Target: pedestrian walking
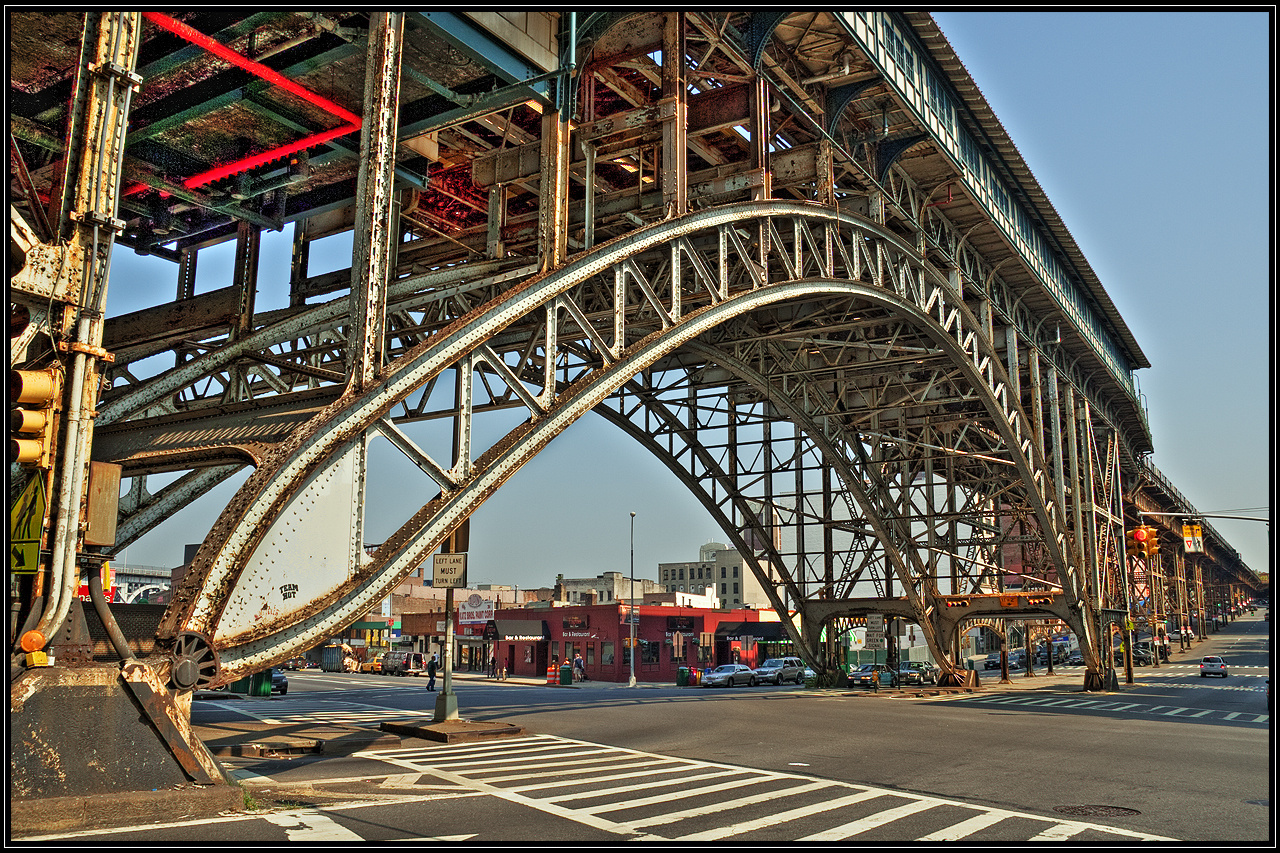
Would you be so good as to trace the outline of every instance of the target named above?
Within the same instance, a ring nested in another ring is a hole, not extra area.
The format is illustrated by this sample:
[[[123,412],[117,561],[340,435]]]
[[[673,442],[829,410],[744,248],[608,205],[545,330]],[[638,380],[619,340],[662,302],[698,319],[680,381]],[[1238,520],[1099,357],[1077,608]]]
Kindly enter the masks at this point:
[[[496,654],[495,656],[491,656],[489,668],[489,675],[492,679],[497,677],[497,667]]]
[[[573,668],[576,680],[581,682],[586,680],[585,665],[580,653],[576,654],[573,661]]]
[[[872,691],[878,693],[880,682],[880,673],[878,669],[873,669],[871,676],[870,684]]]
[[[435,692],[435,681],[438,667],[437,660],[437,656],[433,654],[431,660],[427,663],[428,684],[427,688],[429,692]]]

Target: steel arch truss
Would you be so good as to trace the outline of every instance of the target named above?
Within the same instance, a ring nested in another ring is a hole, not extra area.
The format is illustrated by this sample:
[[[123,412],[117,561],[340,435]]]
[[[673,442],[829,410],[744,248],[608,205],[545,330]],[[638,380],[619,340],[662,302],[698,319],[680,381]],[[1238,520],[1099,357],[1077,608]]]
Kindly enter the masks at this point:
[[[1064,518],[1041,453],[981,324],[950,284],[906,243],[873,222],[808,203],[756,202],[715,208],[659,223],[601,245],[558,269],[495,292],[476,308],[457,291],[431,303],[440,309],[432,322],[416,317],[418,341],[403,345],[363,392],[346,391],[269,452],[220,517],[195,559],[160,629],[161,642],[174,643],[185,631],[214,637],[225,681],[267,666],[347,625],[375,605],[515,472],[568,426],[634,378],[699,377],[710,385],[753,386],[761,425],[787,411],[793,448],[783,466],[764,458],[751,466],[764,480],[732,483],[762,505],[786,511],[797,526],[838,530],[847,543],[815,550],[804,534],[773,550],[789,604],[830,605],[822,619],[838,614],[839,603],[820,596],[850,596],[862,584],[890,596],[895,579],[924,625],[929,622],[941,546],[989,548],[1001,505],[1023,511],[1043,538],[1046,560],[1074,606],[1082,588],[1066,555]],[[361,547],[369,443],[386,436],[433,484],[416,511],[369,557]],[[452,438],[444,451],[420,447],[403,425],[426,417],[450,422]],[[477,426],[482,413],[510,409],[526,417],[487,444]],[[816,499],[812,479],[824,459],[842,478]],[[980,584],[986,561],[973,557],[963,576],[962,584]],[[779,469],[792,474],[791,491],[766,486]],[[981,545],[963,546],[952,531],[967,529]]]

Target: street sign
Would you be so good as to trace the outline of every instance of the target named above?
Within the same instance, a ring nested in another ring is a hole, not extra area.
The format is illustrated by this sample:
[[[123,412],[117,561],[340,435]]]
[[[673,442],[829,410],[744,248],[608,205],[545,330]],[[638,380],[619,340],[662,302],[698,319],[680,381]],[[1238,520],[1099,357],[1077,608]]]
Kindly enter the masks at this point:
[[[1199,524],[1189,523],[1184,523],[1182,526],[1184,541],[1184,548],[1187,553],[1204,553],[1202,533],[1202,529]]]
[[[867,649],[882,649],[886,648],[884,632],[884,614],[868,614],[864,644]]]
[[[463,588],[467,587],[466,572],[466,554],[436,554],[433,558],[433,586],[437,588]]]

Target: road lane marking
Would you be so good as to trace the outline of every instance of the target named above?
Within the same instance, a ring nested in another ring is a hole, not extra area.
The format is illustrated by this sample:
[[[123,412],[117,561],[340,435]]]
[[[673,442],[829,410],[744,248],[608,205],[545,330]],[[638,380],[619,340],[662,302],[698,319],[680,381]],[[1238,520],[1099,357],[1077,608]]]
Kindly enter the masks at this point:
[[[858,793],[839,798],[775,813],[763,815],[753,819],[722,827],[713,828],[671,839],[672,841],[691,842],[714,841],[839,808],[868,800],[886,796],[889,792],[873,790],[865,790]],[[737,806],[736,800],[728,805]]]
[[[686,778],[682,781],[695,781],[703,779],[733,777],[726,781],[710,785],[680,789],[680,796],[686,798],[737,788],[742,784],[741,774],[727,774],[723,772],[714,772]],[[662,804],[670,801],[672,795],[668,792],[647,797],[621,801],[596,807],[588,807],[583,810],[595,814],[644,807],[655,804]],[[628,793],[651,787],[670,787],[672,783],[669,779],[640,785],[609,789],[611,793]],[[580,794],[570,794],[548,799],[554,802],[571,800],[580,797]],[[717,803],[712,809],[718,810],[722,807]],[[774,795],[758,795],[763,799]],[[820,782],[813,787],[821,787]]]
[[[308,810],[265,815],[264,820],[284,830],[288,841],[298,843],[349,842],[363,842],[363,838],[319,811]]]
[[[797,821],[811,824],[828,819],[836,826],[817,830],[813,838],[832,839],[849,837],[936,808],[957,808],[979,814],[925,837],[957,841],[985,827],[1011,819],[1017,827],[1032,820],[1030,831],[1042,840],[1070,836],[1084,830],[1124,839],[1173,840],[1098,824],[1064,822],[1057,818],[988,808],[970,803],[793,774],[668,756],[550,736],[537,736],[516,741],[497,742],[479,747],[442,746],[404,750],[367,750],[354,757],[384,762],[405,771],[417,771],[450,783],[634,840],[673,841],[717,841]],[[496,782],[493,761],[505,751],[508,765],[520,764],[523,777],[547,763],[557,763],[544,774],[550,781],[533,785]],[[585,754],[584,760],[608,757],[614,762],[592,762],[593,774],[566,780],[561,758],[566,751]],[[867,802],[884,805],[873,814],[841,822],[841,809]],[[735,821],[741,810],[764,802],[771,806],[769,813]],[[668,824],[677,833],[692,820],[698,830],[673,837],[660,834]],[[473,769],[459,759],[465,756],[486,763]],[[641,798],[632,796],[637,789],[654,792]],[[685,805],[694,797],[705,800],[694,806]],[[649,760],[637,771],[637,759]],[[793,796],[794,808],[783,806]],[[636,815],[637,809],[656,812]]]
[[[940,802],[924,799],[885,810],[849,823],[798,839],[801,842],[837,841],[846,839],[901,818],[936,806]]]
[[[1070,839],[1086,828],[1083,824],[1074,824],[1062,823],[1050,827],[1029,839],[1027,841],[1064,841]]]
[[[954,841],[966,838],[972,834],[995,824],[1009,817],[1011,813],[993,810],[985,813],[976,815],[946,828],[918,838],[917,841]]]
[[[763,802],[775,803],[785,797],[807,793],[831,786],[828,782],[815,781],[810,783],[797,785],[780,790],[773,790],[746,796],[735,796],[730,806],[737,807],[753,805]],[[629,822],[634,826],[647,828],[723,812],[727,806],[722,802],[716,802],[707,805],[659,815]],[[736,789],[740,789],[742,782],[732,783]]]

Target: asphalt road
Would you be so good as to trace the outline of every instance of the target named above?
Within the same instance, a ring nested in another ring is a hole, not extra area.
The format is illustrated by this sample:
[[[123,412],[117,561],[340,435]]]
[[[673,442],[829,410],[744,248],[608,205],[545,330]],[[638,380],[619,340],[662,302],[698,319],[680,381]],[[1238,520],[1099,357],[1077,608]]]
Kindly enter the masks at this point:
[[[508,721],[525,727],[531,737],[497,748],[456,753],[414,738],[342,757],[242,758],[228,760],[251,791],[300,789],[333,792],[332,806],[97,834],[114,842],[227,840],[248,842],[398,840],[615,842],[635,837],[752,842],[853,837],[862,842],[943,838],[968,841],[1066,840],[1123,843],[1137,838],[1227,842],[1270,842],[1271,736],[1266,682],[1270,674],[1270,623],[1256,616],[1235,621],[1168,665],[1136,669],[1136,683],[1111,693],[1081,693],[1078,668],[1054,678],[1014,675],[1009,686],[985,679],[982,691],[917,697],[911,691],[813,690],[768,686],[728,689],[588,685],[566,688],[458,677],[455,681],[461,714],[467,719]],[[192,720],[206,732],[248,717],[283,726],[316,723],[374,728],[388,717],[430,721],[435,698],[420,680],[305,672],[291,674],[288,696],[236,702],[195,702]],[[1231,670],[1227,679],[1202,679],[1196,665],[1203,654],[1223,654]],[[626,779],[621,801],[607,802],[603,789]],[[719,792],[698,794],[697,784]]]

